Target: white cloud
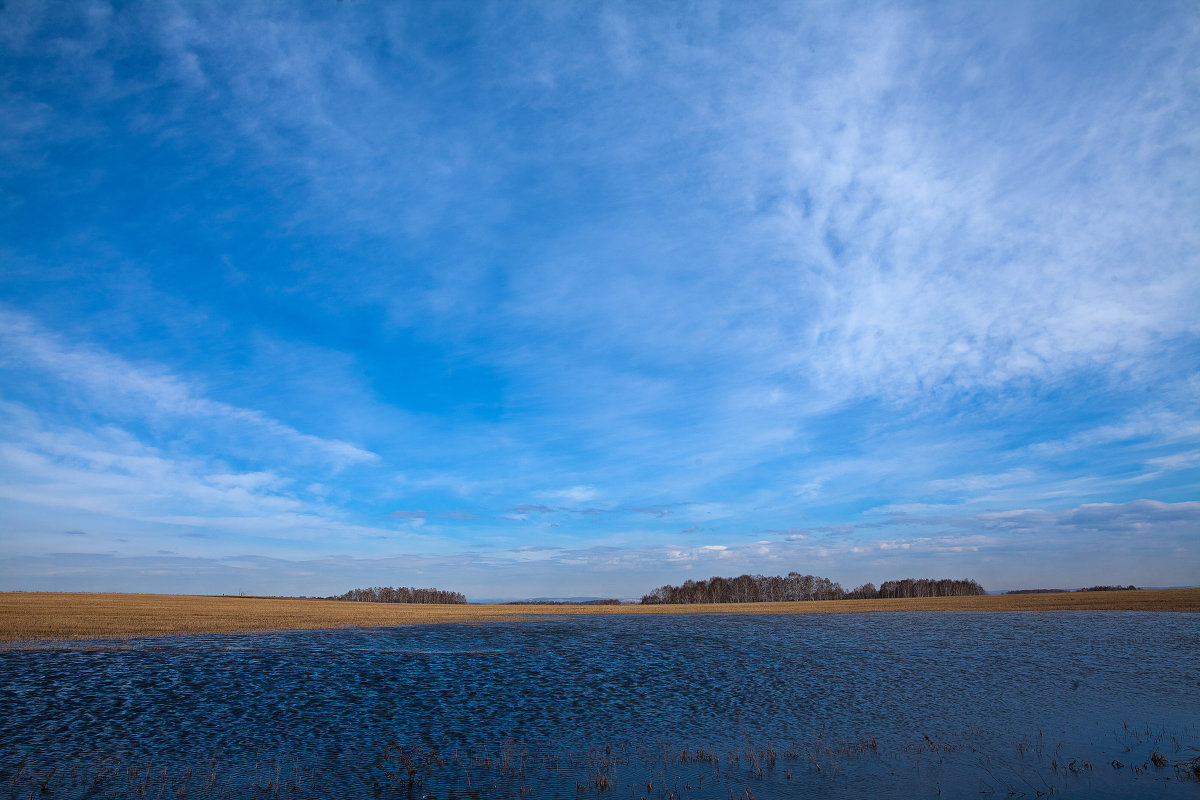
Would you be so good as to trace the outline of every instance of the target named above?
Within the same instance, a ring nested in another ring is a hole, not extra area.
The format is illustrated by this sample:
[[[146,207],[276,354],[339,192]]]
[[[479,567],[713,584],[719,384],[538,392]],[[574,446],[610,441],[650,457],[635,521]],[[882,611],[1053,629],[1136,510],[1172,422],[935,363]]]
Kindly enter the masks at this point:
[[[930,481],[927,485],[928,489],[935,492],[976,492],[1029,484],[1035,479],[1035,475],[1030,469],[1022,467],[997,474],[977,474]]]
[[[758,180],[757,197],[774,196],[775,216],[768,230],[795,267],[776,276],[776,302],[813,311],[813,325],[778,332],[796,367],[814,372],[822,388],[840,396],[928,397],[935,389],[993,391],[1023,380],[1058,380],[1078,369],[1114,374],[1138,369],[1174,336],[1194,336],[1200,288],[1198,180],[1185,165],[1196,144],[1194,99],[1180,88],[1195,60],[1148,40],[1143,57],[1123,66],[1103,92],[1087,91],[1092,75],[1059,73],[1032,95],[1013,96],[1013,68],[988,47],[1020,52],[1023,45],[996,19],[937,30],[940,20],[920,10],[869,10],[836,33],[844,53],[811,72],[785,68],[787,35],[768,41],[747,69],[759,79],[740,105],[749,128],[738,151],[744,174]],[[981,83],[971,86],[962,58],[984,59]],[[1196,30],[1167,33],[1196,44]],[[969,38],[983,28],[988,38]]]
[[[1047,440],[1029,445],[1030,452],[1039,456],[1056,456],[1117,444],[1128,445],[1140,443],[1152,447],[1200,442],[1200,420],[1195,415],[1181,412],[1185,402],[1180,401],[1181,410],[1169,410],[1154,406],[1136,411],[1123,419],[1087,429],[1064,439]],[[1187,406],[1196,405],[1193,399]]]
[[[544,500],[574,505],[593,501],[600,495],[594,486],[586,485],[575,485],[566,488],[536,492],[535,496]]]
[[[156,365],[136,365],[115,355],[87,346],[69,346],[58,336],[44,329],[27,315],[0,308],[0,367],[29,369],[50,376],[83,395],[83,401],[91,410],[103,410],[115,416],[125,416],[132,412],[142,417],[162,416],[176,422],[200,420],[214,425],[245,429],[317,455],[335,467],[378,460],[378,456],[347,442],[306,434],[261,412],[210,399],[196,386]]]

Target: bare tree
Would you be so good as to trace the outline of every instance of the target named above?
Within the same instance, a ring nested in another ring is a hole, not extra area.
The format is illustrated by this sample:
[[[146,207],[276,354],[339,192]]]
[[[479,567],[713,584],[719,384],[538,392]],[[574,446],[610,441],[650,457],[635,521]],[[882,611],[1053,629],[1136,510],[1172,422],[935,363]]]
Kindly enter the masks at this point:
[[[366,602],[435,604],[464,604],[468,601],[462,593],[431,588],[417,589],[406,587],[370,587],[372,588],[352,589],[339,596],[327,598],[336,600]]]
[[[877,590],[873,583],[865,583],[848,592],[837,582],[824,577],[802,574],[793,571],[786,576],[742,575],[730,578],[714,577],[704,580],[687,580],[680,586],[664,585],[643,596],[642,604],[684,604],[703,603],[804,601],[821,600],[967,596],[987,594],[974,579],[905,579],[884,581]]]

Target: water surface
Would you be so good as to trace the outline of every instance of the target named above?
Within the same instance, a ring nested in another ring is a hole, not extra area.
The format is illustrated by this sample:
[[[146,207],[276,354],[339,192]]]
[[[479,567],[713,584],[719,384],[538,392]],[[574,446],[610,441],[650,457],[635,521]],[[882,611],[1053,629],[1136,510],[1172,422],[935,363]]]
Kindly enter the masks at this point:
[[[0,780],[10,795],[24,797],[55,769],[47,788],[57,796],[230,796],[264,791],[304,795],[474,797],[777,797],[1006,796],[1011,791],[1085,797],[1200,796],[1200,782],[1185,781],[1179,767],[1200,745],[1200,615],[1104,612],[1006,613],[916,612],[854,615],[658,615],[534,618],[521,621],[373,629],[177,637],[0,650]],[[1149,761],[1155,751],[1168,760],[1164,767]]]

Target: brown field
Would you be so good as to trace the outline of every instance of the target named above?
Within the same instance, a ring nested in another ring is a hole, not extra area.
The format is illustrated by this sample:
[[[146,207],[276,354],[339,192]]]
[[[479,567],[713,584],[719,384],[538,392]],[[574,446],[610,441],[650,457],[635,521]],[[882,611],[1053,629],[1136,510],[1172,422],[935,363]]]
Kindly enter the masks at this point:
[[[0,592],[0,641],[72,640],[293,629],[318,629],[517,619],[532,615],[687,614],[844,613],[922,611],[1151,611],[1200,613],[1200,588],[1151,590],[879,600],[856,600],[771,603],[680,605],[506,605],[502,604],[424,605],[367,603],[286,598],[261,598],[131,594]]]

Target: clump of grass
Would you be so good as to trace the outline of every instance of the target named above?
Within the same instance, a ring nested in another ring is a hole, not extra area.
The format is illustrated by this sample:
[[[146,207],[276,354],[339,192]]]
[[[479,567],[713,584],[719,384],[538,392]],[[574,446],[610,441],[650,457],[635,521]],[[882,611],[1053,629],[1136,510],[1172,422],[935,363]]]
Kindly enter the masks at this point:
[[[701,763],[719,763],[720,757],[714,753],[707,752],[702,748],[698,747],[694,750],[689,751],[685,747],[681,753],[679,759],[682,763],[696,762]]]

